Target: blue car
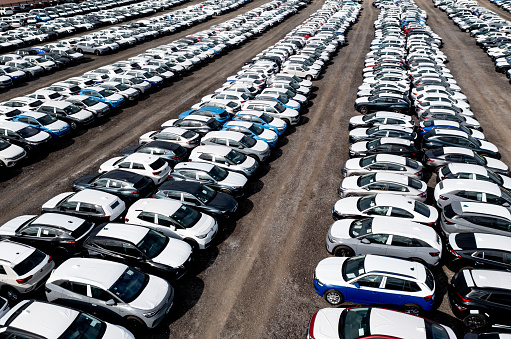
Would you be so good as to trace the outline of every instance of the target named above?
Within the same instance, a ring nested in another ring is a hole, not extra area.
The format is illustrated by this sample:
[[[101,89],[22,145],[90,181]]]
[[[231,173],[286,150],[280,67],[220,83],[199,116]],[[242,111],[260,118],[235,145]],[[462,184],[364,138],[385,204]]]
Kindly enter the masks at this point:
[[[70,133],[71,129],[69,124],[54,117],[45,113],[28,111],[14,117],[12,120],[18,122],[24,123],[29,125],[41,131],[47,132],[54,138],[59,138],[64,136]]]
[[[183,112],[177,118],[182,119],[190,115],[198,115],[210,117],[214,118],[222,124],[223,124],[230,120],[230,116],[225,109],[209,106],[205,106],[198,109],[194,109]]]
[[[214,55],[218,55],[222,53],[222,48],[219,47],[212,43],[200,42],[194,44],[198,46],[203,46],[207,48],[207,49],[211,49],[216,54]]]
[[[263,128],[272,130],[280,136],[284,133],[287,127],[287,123],[280,119],[275,118],[271,116],[266,113],[258,111],[240,111],[233,117],[233,121],[244,121],[253,123]]]
[[[297,101],[288,99],[287,96],[285,96],[281,94],[273,94],[267,93],[269,94],[260,94],[255,97],[255,99],[268,100],[275,101],[279,103],[285,107],[288,108],[295,110],[300,111],[301,107],[301,106]]]
[[[375,304],[402,307],[407,312],[416,314],[422,310],[427,311],[432,310],[434,304],[435,284],[433,275],[422,263],[390,257],[373,255],[351,257],[330,257],[322,260],[317,266],[314,273],[313,282],[315,292],[332,305],[339,305],[346,301],[360,304],[369,305]],[[382,241],[381,237],[388,237],[388,235],[380,234],[368,234],[366,238],[368,243]]]
[[[455,130],[459,130],[464,132],[470,135],[476,139],[482,140],[486,140],[485,135],[481,132],[477,130],[471,129],[459,123],[454,121],[444,120],[427,120],[421,122],[418,131],[421,136],[429,131],[434,128],[438,128]]]
[[[224,126],[221,131],[231,131],[240,132],[257,140],[265,141],[270,147],[274,147],[278,140],[278,135],[273,131],[269,129],[265,129],[251,122],[241,121],[228,121]]]
[[[123,96],[105,88],[101,87],[87,87],[80,90],[81,91],[77,94],[86,96],[91,97],[101,102],[108,104],[111,108],[116,108],[121,106],[126,102]]]

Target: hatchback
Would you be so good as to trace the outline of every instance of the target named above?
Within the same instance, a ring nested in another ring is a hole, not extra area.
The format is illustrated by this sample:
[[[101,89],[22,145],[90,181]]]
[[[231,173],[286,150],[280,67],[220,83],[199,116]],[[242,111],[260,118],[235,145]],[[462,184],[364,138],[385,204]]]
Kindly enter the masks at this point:
[[[349,153],[350,157],[361,157],[376,154],[390,154],[414,158],[418,156],[418,151],[415,146],[413,141],[399,138],[384,137],[370,141],[359,141],[351,145],[349,149]]]
[[[186,160],[187,152],[185,148],[180,145],[176,143],[165,141],[161,141],[157,140],[144,144],[140,145],[136,145],[130,146],[121,151],[121,156],[128,156],[132,154],[139,153],[148,154],[156,156],[167,162],[171,166],[175,166],[176,164]]]
[[[211,163],[228,170],[241,173],[248,177],[252,177],[259,167],[259,163],[254,159],[243,154],[227,146],[213,145],[208,145],[206,146],[199,146],[192,151],[189,157],[189,161],[195,161]]]
[[[144,144],[154,140],[166,141],[176,143],[188,149],[194,148],[199,145],[200,139],[199,134],[192,131],[187,130],[183,128],[175,127],[167,127],[159,131],[151,131],[146,133],[139,137],[139,143]]]
[[[95,118],[93,114],[89,111],[81,108],[68,101],[47,101],[40,106],[36,111],[43,113],[53,116],[58,119],[66,122],[70,125],[71,129],[75,129],[79,127],[84,127],[89,125],[93,122]]]
[[[263,162],[270,156],[270,146],[264,141],[255,139],[240,132],[221,130],[223,131],[215,131],[207,133],[204,137],[201,138],[201,145],[220,145],[229,147],[258,161]]]
[[[123,105],[126,101],[123,96],[112,91],[99,86],[97,87],[87,87],[82,89],[78,94],[91,97],[99,101],[108,104],[112,108],[117,108]]]
[[[507,189],[511,189],[511,178],[507,176],[497,173],[483,166],[474,164],[450,163],[448,165],[441,167],[440,166],[436,172],[437,176],[437,181],[452,179],[467,179],[471,180],[491,182]]]
[[[477,181],[466,179],[452,179],[442,181],[437,184],[434,191],[434,198],[436,203],[439,208],[443,208],[455,201],[466,202],[474,201],[503,206],[511,210],[511,193],[507,190],[494,183],[485,181]]]
[[[257,111],[240,111],[233,117],[233,121],[241,121],[248,122],[256,124],[262,128],[271,130],[276,133],[280,136],[284,133],[287,127],[287,123],[281,119],[273,117],[263,112]]]
[[[37,112],[28,111],[23,113],[19,114],[13,118],[13,121],[20,122],[27,124],[39,130],[50,134],[53,138],[57,138],[65,136],[69,134],[71,130],[69,124],[54,117],[43,113]]]
[[[0,121],[0,138],[23,147],[27,152],[47,146],[52,138],[50,134],[30,126],[24,123],[12,121]]]
[[[202,136],[211,131],[216,131],[220,130],[222,126],[220,122],[214,118],[206,116],[197,115],[193,114],[185,117],[181,119],[171,119],[165,122],[161,126],[161,128],[164,129],[168,127],[176,127],[184,129],[195,132]]]
[[[498,159],[501,157],[497,147],[493,144],[484,140],[479,140],[474,138],[470,135],[462,131],[458,130],[435,128],[424,134],[422,139],[422,143],[425,148],[450,147],[460,147],[469,149],[481,155],[489,156]]]
[[[155,185],[158,185],[167,179],[171,169],[168,163],[156,155],[141,153],[134,153],[127,156],[115,157],[108,160],[101,165],[98,171],[99,173],[103,173],[117,169],[121,169],[126,171],[131,172],[148,177],[153,181]]]
[[[387,137],[391,137],[412,140],[416,139],[417,135],[412,128],[404,127],[397,125],[378,125],[373,127],[367,128],[355,128],[349,132],[349,142],[354,143],[358,141],[371,141],[380,138]]]
[[[401,259],[368,254],[349,258],[335,257],[326,258],[319,262],[315,269],[313,280],[314,289],[319,296],[324,297],[326,301],[332,305],[339,305],[346,301],[368,305],[369,304],[389,305],[403,308],[406,313],[417,314],[422,311],[429,311],[433,309],[435,292],[435,283],[433,275],[425,266],[419,263]]]

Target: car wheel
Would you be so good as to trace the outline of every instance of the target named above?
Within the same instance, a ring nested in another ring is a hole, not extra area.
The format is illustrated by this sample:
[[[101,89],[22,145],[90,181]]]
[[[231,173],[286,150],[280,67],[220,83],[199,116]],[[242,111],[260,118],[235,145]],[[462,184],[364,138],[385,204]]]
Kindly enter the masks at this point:
[[[404,304],[404,311],[405,313],[414,315],[418,316],[422,309],[421,308],[419,305],[412,303],[406,303],[408,304]]]
[[[402,113],[402,110],[398,108],[394,108],[392,111],[396,113]]]
[[[71,129],[73,130],[77,128],[77,126],[76,122],[70,122],[69,124]]]
[[[257,155],[251,154],[248,156],[252,158],[257,162],[255,163],[259,163],[260,161],[260,159],[256,156]]]
[[[367,106],[362,106],[360,107],[359,108],[359,112],[362,114],[367,114],[369,110]]]
[[[77,52],[83,54],[83,50],[79,48],[78,47]]]
[[[187,238],[183,240],[188,243],[192,248],[193,252],[195,252],[199,250],[199,246],[197,242],[196,241],[192,239]]]
[[[327,302],[332,305],[338,305],[344,302],[344,297],[341,292],[338,291],[333,289],[332,289],[325,291],[324,297]]]
[[[140,319],[136,317],[132,316],[128,316],[125,320],[126,328],[132,332],[132,333],[137,334],[141,333],[143,330],[147,328],[147,327],[144,322]]]
[[[20,293],[18,291],[11,287],[6,287],[4,290],[5,295],[8,300],[12,303],[16,303],[18,302],[20,297]]]
[[[464,324],[469,328],[472,330],[482,328],[486,326],[486,319],[483,315],[479,314],[470,314],[463,319]]]
[[[334,249],[334,253],[333,254],[337,257],[350,257],[355,255],[355,252],[350,247],[346,246],[339,246]]]
[[[97,57],[98,56],[100,55],[100,51],[99,50],[95,50],[94,53]]]
[[[305,79],[311,81],[313,79],[312,75],[306,75]]]

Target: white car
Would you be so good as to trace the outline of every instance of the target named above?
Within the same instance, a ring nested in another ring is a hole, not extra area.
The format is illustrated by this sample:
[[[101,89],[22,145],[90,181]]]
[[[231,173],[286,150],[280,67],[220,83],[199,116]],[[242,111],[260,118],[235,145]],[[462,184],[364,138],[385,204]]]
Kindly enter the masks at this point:
[[[241,111],[255,111],[264,112],[269,115],[273,117],[281,119],[287,123],[287,125],[296,125],[300,122],[301,118],[299,112],[295,110],[288,108],[277,102],[263,99],[257,100],[250,100],[244,103],[241,108]]]
[[[139,138],[139,144],[144,144],[150,142],[154,140],[166,141],[176,143],[188,149],[194,148],[199,145],[200,140],[200,136],[199,134],[180,127],[168,127],[158,131],[151,131],[144,134]]]
[[[295,75],[310,81],[310,80],[317,79],[320,73],[320,70],[307,67],[308,66],[302,65],[290,64],[282,69],[282,72],[285,73],[292,75]]]
[[[364,197],[350,197],[341,199],[336,202],[332,211],[333,216],[335,220],[345,217],[387,216],[390,222],[395,218],[405,218],[411,221],[417,222],[429,225],[434,225],[438,218],[438,211],[433,207],[412,199],[398,195],[388,194],[377,194]]]
[[[12,144],[7,141],[0,139],[0,167],[12,167],[14,166],[24,159],[27,155],[26,151],[21,147]]]
[[[40,90],[36,90],[33,94],[26,95],[31,98],[38,99],[44,102],[49,101],[57,101],[64,100],[66,96],[65,96],[58,92],[52,90],[44,89],[38,89]]]
[[[11,338],[71,338],[76,333],[80,333],[80,335],[94,337],[101,333],[103,338],[135,339],[132,333],[122,327],[105,322],[93,316],[76,310],[50,303],[33,300],[24,300],[15,306],[0,319],[0,325],[2,328],[2,335]]]
[[[171,171],[169,164],[158,156],[144,153],[134,153],[124,157],[115,157],[108,160],[101,165],[98,172],[103,173],[116,169],[120,169],[139,174],[150,178],[157,186],[167,179],[169,174]]]
[[[41,286],[45,279],[48,277],[55,265],[50,256],[31,246],[3,239],[0,243],[0,285],[2,290],[10,301],[17,302],[21,295],[34,291]]]
[[[252,177],[260,166],[256,160],[241,153],[227,146],[206,145],[208,146],[199,146],[192,151],[189,157],[189,161],[194,161],[205,162],[213,164],[228,170],[241,173],[248,177]]]
[[[224,130],[220,131],[214,131],[208,132],[205,136],[201,138],[201,145],[218,145],[227,146],[258,161],[263,162],[270,156],[270,148],[267,142],[261,140],[257,140],[240,132],[234,131],[227,131]]]
[[[505,175],[496,173],[480,165],[456,163],[450,163],[445,166],[438,169],[437,172],[437,181],[452,179],[464,179],[477,180],[492,182],[509,190],[511,190],[511,178]]]
[[[419,179],[422,178],[422,173],[423,167],[421,163],[410,158],[391,154],[377,154],[359,158],[348,159],[344,164],[342,168],[342,175],[346,177],[354,175],[362,175],[372,173],[383,173],[404,174],[411,177]]]
[[[503,206],[511,210],[511,193],[497,184],[495,183],[480,180],[460,179],[441,180],[436,186],[434,192],[434,199],[438,207],[442,209],[454,201],[459,201],[463,202],[467,201],[484,202],[490,204]]]
[[[184,240],[196,248],[204,249],[208,247],[218,232],[218,224],[216,220],[209,215],[202,213],[179,202],[173,200],[161,199],[140,199],[129,208],[125,218],[126,223],[145,226],[160,232],[170,237]]]

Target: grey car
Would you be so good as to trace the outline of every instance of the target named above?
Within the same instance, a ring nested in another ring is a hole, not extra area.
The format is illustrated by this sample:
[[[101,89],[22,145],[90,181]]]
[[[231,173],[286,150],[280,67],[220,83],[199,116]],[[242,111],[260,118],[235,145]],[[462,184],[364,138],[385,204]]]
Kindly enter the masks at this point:
[[[82,41],[84,42],[79,42],[74,46],[75,50],[79,53],[88,53],[98,55],[102,55],[107,53],[110,52],[110,48],[107,46],[103,45],[103,46],[91,41]]]
[[[345,177],[353,175],[362,175],[372,173],[384,173],[405,174],[411,177],[421,179],[423,167],[421,163],[410,158],[391,154],[378,154],[376,155],[372,155],[360,158],[348,159],[344,164],[342,168],[342,175]]]
[[[205,136],[201,138],[201,144],[206,145],[220,145],[227,146],[236,150],[239,152],[251,157],[258,161],[263,162],[270,156],[270,146],[264,141],[255,139],[240,132],[228,131],[223,130],[221,131],[216,131],[208,132]]]
[[[336,221],[331,225],[326,238],[326,247],[328,252],[337,256],[350,256],[368,254],[372,254],[390,256],[418,261],[428,265],[437,265],[440,261],[442,253],[442,242],[435,230],[431,227],[406,220],[395,220],[389,223],[387,218],[382,217],[373,217],[375,218],[353,219],[344,219]]]
[[[505,207],[511,210],[511,193],[507,190],[494,183],[483,181],[478,181],[467,179],[450,179],[439,182],[436,186],[434,192],[434,198],[436,203],[439,208],[443,208],[447,205],[452,203],[455,201],[467,201],[484,202]]]

